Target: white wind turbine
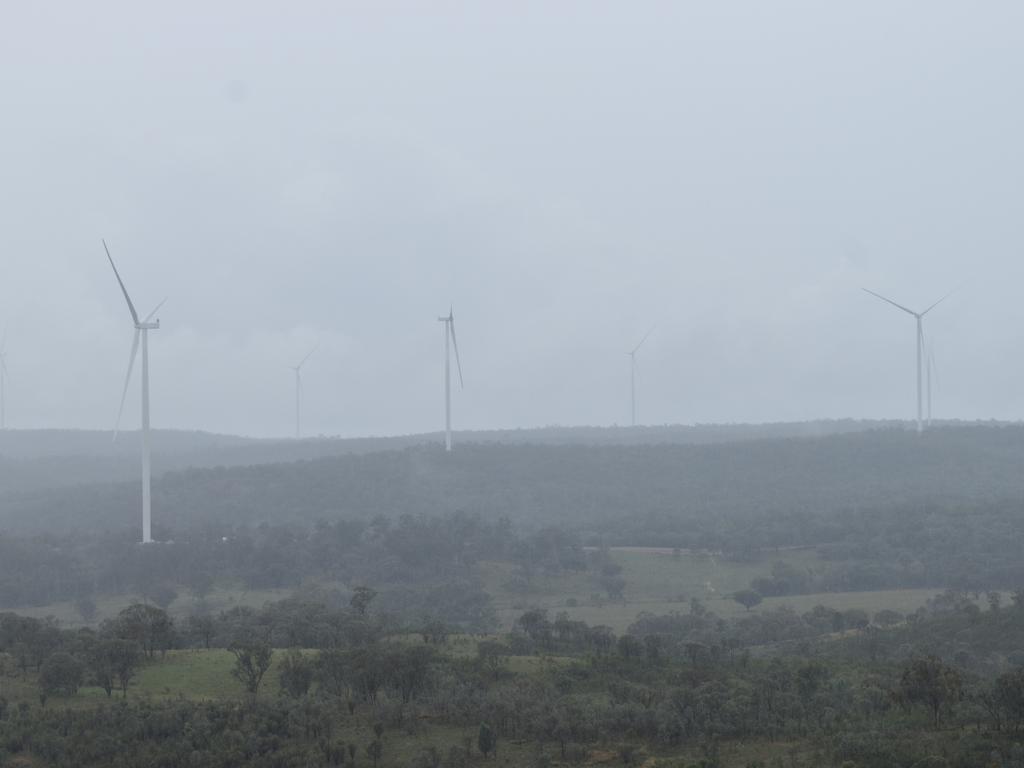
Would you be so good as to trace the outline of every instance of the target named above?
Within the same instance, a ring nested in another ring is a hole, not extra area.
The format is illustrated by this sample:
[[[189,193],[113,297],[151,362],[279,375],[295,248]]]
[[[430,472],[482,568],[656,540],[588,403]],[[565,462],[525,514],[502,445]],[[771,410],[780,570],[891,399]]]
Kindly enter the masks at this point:
[[[141,427],[142,449],[142,513],[143,543],[149,543],[153,541],[151,534],[151,461],[148,332],[160,328],[160,320],[153,321],[153,317],[166,300],[160,302],[146,318],[140,320],[134,305],[118,272],[104,239],[103,243],[106,253],[128,306],[135,329],[125,382],[114,431],[114,438],[116,439],[131,377],[141,338],[142,358],[142,420]]]
[[[295,376],[295,436],[298,440],[301,436],[301,401],[302,387],[301,370],[304,365],[320,345],[316,345],[296,366],[290,366],[294,372]]]
[[[6,389],[8,373],[6,352],[7,332],[5,328],[0,345],[0,430],[6,430]]]
[[[630,358],[631,376],[631,421],[634,428],[637,424],[636,389],[636,355],[638,351],[643,345],[654,330],[653,326],[644,336],[638,344],[627,354]]]
[[[933,309],[950,295],[948,293],[922,312],[916,312],[864,287],[864,291],[888,303],[913,316],[916,321],[916,361],[917,377],[916,381],[917,405],[917,430],[920,434],[924,428],[922,393],[922,376],[924,345],[923,318]],[[930,378],[929,380],[929,393],[930,391]]]
[[[439,317],[438,321],[444,323],[445,347],[445,441],[446,451],[451,452],[452,448],[451,415],[451,378],[450,371],[451,349],[454,348],[461,388],[464,384],[456,337],[453,313],[453,308],[450,308],[449,316]]]

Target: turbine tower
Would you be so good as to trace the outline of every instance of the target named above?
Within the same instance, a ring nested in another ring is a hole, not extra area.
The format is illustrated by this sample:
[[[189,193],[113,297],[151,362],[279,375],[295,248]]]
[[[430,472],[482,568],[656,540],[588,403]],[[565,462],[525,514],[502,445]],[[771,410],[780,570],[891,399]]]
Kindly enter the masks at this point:
[[[109,261],[128,306],[134,329],[134,334],[123,391],[114,431],[114,439],[116,439],[131,377],[141,338],[142,360],[142,417],[141,428],[142,450],[142,515],[143,543],[152,543],[151,526],[151,460],[148,331],[159,329],[161,321],[152,319],[165,301],[161,301],[148,316],[141,320],[118,272],[104,239],[103,244]]]
[[[926,340],[926,395],[927,393],[926,423],[929,428],[932,426],[932,383],[935,372],[934,345],[930,340]]]
[[[631,421],[633,427],[637,426],[636,388],[635,384],[636,372],[636,354],[654,330],[653,326],[644,336],[638,344],[627,354],[630,358],[631,376]]]
[[[452,448],[451,415],[451,377],[450,366],[452,346],[453,346],[460,380],[460,389],[464,386],[455,330],[453,312],[453,308],[450,308],[449,316],[439,317],[438,321],[444,323],[445,347],[445,369],[444,373],[445,383],[445,447],[447,452],[451,452]]]
[[[5,328],[0,345],[0,430],[6,430],[6,387],[8,374],[6,352],[7,333]]]
[[[950,295],[948,293],[922,312],[916,312],[886,297],[865,288],[864,291],[888,303],[913,316],[916,321],[916,368],[917,374],[916,383],[917,405],[917,433],[923,432],[924,426],[922,380],[924,345],[923,318],[933,309]]]
[[[298,440],[301,436],[301,399],[302,387],[301,370],[303,366],[320,345],[316,345],[296,366],[290,366],[295,375],[295,436]]]

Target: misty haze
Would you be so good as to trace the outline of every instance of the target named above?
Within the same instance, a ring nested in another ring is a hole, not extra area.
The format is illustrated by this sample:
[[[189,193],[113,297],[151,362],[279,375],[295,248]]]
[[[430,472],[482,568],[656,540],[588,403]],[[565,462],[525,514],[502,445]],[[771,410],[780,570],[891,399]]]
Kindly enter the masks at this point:
[[[3,248],[0,288],[0,766],[463,768],[1024,768],[1024,363],[1020,363],[1024,109],[1015,94],[1024,64],[1024,7],[1013,3],[411,3],[179,3],[164,7],[104,1],[8,6],[0,28]]]

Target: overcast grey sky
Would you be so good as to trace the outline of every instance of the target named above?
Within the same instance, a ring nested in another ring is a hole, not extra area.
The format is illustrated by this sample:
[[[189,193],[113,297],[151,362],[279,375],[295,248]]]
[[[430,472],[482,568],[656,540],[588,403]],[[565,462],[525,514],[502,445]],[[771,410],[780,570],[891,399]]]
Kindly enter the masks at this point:
[[[0,26],[1,320],[9,325],[9,420],[13,427],[111,427],[133,331],[99,241],[105,237],[142,312],[169,296],[152,343],[154,426],[282,436],[291,430],[292,365],[319,341],[305,374],[307,431],[348,436],[440,429],[442,334],[436,317],[454,303],[467,385],[454,404],[456,428],[627,423],[629,415],[628,351],[652,324],[658,327],[638,357],[641,419],[648,423],[913,416],[913,320],[858,290],[863,285],[919,307],[966,283],[927,320],[938,363],[934,410],[939,417],[1024,418],[1022,264],[1024,4],[921,2],[198,3],[7,3]],[[138,425],[138,378],[130,395],[125,426]]]

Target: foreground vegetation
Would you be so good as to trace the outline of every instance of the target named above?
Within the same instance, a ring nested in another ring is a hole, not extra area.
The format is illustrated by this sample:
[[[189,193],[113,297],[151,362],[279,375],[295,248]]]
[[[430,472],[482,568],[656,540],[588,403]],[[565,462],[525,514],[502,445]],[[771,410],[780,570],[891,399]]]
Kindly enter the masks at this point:
[[[0,760],[5,764],[68,766],[233,766],[374,765],[466,768],[496,761],[517,766],[596,764],[698,766],[869,766],[1018,765],[1024,713],[1024,594],[1004,605],[996,596],[984,611],[969,595],[948,591],[908,618],[883,610],[873,617],[819,607],[802,614],[783,609],[723,620],[696,600],[676,614],[645,616],[622,635],[536,609],[520,615],[511,633],[491,636],[455,635],[440,623],[426,623],[415,634],[400,632],[373,609],[375,593],[361,588],[344,611],[292,600],[175,623],[158,607],[134,604],[96,630],[61,630],[51,622],[0,614]],[[963,653],[964,637],[974,652]]]
[[[0,616],[0,765],[397,766],[462,768],[499,762],[529,768],[557,765],[688,766],[1023,766],[1024,681],[1024,542],[1019,535],[1024,431],[977,428],[916,437],[865,432],[812,440],[771,440],[704,446],[477,446],[448,458],[421,448],[251,469],[195,470],[164,478],[160,495],[163,544],[141,547],[127,528],[109,527],[126,488],[105,485],[0,501],[0,514],[34,516],[0,536],[0,607],[18,609]],[[93,526],[38,535],[34,523],[96,512]],[[980,448],[982,473],[961,453]],[[923,492],[941,473],[943,496]]]

